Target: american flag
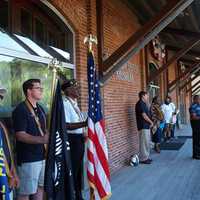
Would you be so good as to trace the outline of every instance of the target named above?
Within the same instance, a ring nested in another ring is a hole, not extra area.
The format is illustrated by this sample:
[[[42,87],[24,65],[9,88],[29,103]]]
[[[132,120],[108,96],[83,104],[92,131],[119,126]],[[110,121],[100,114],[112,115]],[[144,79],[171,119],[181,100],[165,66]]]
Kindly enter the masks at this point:
[[[88,82],[89,98],[88,121],[88,135],[87,156],[88,158],[87,173],[90,187],[94,189],[95,200],[102,199],[107,199],[111,196],[110,175],[108,161],[108,153],[105,132],[105,126],[104,121],[101,110],[100,87],[97,78],[95,69],[94,60],[92,52],[88,52]]]

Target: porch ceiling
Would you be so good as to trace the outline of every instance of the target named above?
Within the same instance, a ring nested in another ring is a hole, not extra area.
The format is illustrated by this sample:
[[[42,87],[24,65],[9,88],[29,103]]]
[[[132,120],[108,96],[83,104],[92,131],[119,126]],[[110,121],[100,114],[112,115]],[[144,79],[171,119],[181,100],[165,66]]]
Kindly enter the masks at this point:
[[[177,51],[181,49],[184,45],[186,43],[193,38],[200,37],[200,12],[199,14],[200,6],[200,2],[199,0],[195,0],[191,5],[175,18],[175,20],[164,29],[159,35],[162,41],[162,42],[166,44],[168,49],[170,50]],[[168,0],[121,0],[125,3],[131,8],[134,13],[138,18],[140,23],[143,25],[159,12],[163,6],[165,6]],[[186,61],[194,61],[200,57],[200,45],[196,45],[196,46],[181,58],[187,65],[189,63]]]

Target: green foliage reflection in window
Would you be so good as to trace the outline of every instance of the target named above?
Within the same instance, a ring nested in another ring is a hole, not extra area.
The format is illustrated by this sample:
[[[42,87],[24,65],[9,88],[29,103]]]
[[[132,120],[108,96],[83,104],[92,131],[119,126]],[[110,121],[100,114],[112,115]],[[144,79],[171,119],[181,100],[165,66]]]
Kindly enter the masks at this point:
[[[51,95],[52,77],[52,72],[48,69],[47,65],[20,59],[7,57],[3,56],[0,56],[0,85],[6,88],[7,89],[7,93],[4,99],[0,104],[0,117],[10,117],[12,111],[16,105],[20,102],[24,100],[24,97],[22,87],[23,82],[28,79],[33,78],[37,78],[41,79],[42,85],[44,89],[43,94],[43,98],[41,102],[41,104],[46,108],[44,109],[49,110],[50,106]],[[63,68],[63,72],[66,77],[68,78],[72,78],[73,76],[73,70],[65,68]]]

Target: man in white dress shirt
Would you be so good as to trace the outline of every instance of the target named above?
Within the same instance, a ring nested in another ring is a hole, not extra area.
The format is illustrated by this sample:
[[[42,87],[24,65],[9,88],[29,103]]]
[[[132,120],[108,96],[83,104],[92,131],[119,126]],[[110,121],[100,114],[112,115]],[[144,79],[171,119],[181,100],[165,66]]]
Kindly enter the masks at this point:
[[[71,152],[72,167],[74,180],[74,184],[76,193],[76,200],[83,200],[83,199],[81,191],[82,185],[81,187],[82,179],[83,164],[84,150],[84,129],[87,125],[87,120],[85,120],[79,108],[77,103],[77,99],[79,96],[79,89],[76,80],[72,79],[72,80],[67,81],[62,84],[61,88],[64,93],[63,100],[65,114],[65,118],[68,136],[70,144]]]
[[[172,118],[174,111],[173,107],[170,105],[171,101],[171,97],[169,96],[168,95],[165,99],[165,103],[161,106],[161,109],[164,115],[165,125],[164,130],[164,134],[165,140],[169,140],[171,136],[172,124],[171,126],[172,122]]]

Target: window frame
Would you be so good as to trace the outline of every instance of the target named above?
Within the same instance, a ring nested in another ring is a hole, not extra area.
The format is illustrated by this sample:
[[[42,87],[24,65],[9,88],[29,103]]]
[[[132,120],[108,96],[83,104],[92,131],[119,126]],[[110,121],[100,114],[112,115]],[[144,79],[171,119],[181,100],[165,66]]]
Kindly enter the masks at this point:
[[[75,40],[75,33],[74,31],[62,14],[48,1],[46,0],[41,0],[38,2],[42,4],[46,7],[57,16],[60,21],[65,24],[66,27],[71,31],[73,39],[72,44],[73,42],[73,47],[72,49],[73,55],[69,55],[72,56],[72,60],[73,64],[65,62],[58,62],[60,63],[59,65],[63,67],[68,68],[73,70],[73,75],[76,79],[76,67],[75,69],[76,64],[76,60],[75,49],[76,45]],[[19,52],[1,47],[0,48],[0,55],[12,57],[15,57],[21,59],[38,62],[44,64],[48,64],[52,62],[52,59],[50,58],[41,57],[36,55],[30,55],[32,54],[27,55],[26,53],[20,52]],[[9,32],[13,33],[12,32],[12,23],[13,13],[11,8],[12,8],[11,2],[9,0],[8,7],[8,22]],[[20,34],[22,33],[15,32],[12,34]],[[23,7],[23,9],[24,9],[26,10],[27,9]]]

